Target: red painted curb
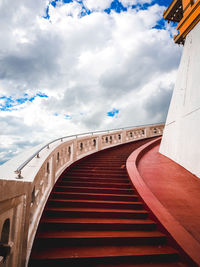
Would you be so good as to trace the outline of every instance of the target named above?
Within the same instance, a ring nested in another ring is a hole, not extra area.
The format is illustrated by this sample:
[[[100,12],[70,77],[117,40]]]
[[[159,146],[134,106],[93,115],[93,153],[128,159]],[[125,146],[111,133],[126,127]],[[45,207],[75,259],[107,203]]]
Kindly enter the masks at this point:
[[[200,266],[200,245],[192,236],[169,212],[156,197],[149,188],[144,181],[139,172],[137,167],[138,163],[144,154],[150,150],[160,142],[161,138],[160,137],[155,140],[151,141],[135,150],[128,158],[126,164],[127,171],[130,178],[133,184],[143,200],[158,220],[172,237],[178,245],[193,262],[198,266]]]

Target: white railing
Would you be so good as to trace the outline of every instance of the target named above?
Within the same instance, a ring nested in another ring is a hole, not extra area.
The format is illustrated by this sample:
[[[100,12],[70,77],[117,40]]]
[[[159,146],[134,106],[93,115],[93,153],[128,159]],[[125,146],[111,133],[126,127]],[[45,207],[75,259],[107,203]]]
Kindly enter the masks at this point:
[[[158,124],[134,127],[129,127],[121,129],[115,129],[107,131],[91,132],[73,136],[67,136],[55,140],[38,149],[29,155],[19,157],[8,162],[0,167],[0,245],[11,249],[4,264],[0,259],[0,267],[5,266],[14,267],[18,266],[23,267],[27,264],[35,235],[41,215],[49,195],[55,183],[63,171],[74,162],[86,156],[101,150],[114,146],[163,134],[164,123]],[[2,236],[8,236],[7,240],[2,243]]]

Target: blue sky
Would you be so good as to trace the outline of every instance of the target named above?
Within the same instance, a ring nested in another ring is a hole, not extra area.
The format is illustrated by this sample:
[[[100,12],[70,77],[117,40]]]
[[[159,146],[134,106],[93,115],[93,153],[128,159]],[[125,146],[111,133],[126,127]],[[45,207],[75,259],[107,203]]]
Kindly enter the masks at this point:
[[[113,0],[109,8],[105,9],[109,14],[110,10],[114,10],[116,12],[127,11],[127,7],[123,6],[123,5],[120,1],[116,0]],[[143,7],[147,7],[148,6],[156,3],[156,4],[165,6],[169,6],[171,2],[171,0],[155,0],[148,3],[148,0],[147,3],[140,3],[133,5],[132,4],[132,8],[135,8],[137,6]],[[55,7],[59,1],[60,0],[52,0],[54,1],[50,1],[50,4],[54,6]],[[74,1],[72,0],[64,0],[61,2],[65,3],[69,3]],[[78,2],[83,4],[83,1],[78,1]]]
[[[107,116],[112,117],[117,117],[118,113],[119,115],[119,110],[115,108],[114,107],[111,111],[107,112]]]
[[[105,12],[109,14],[113,11],[119,13],[123,12],[127,12],[127,9],[129,8],[136,9],[148,9],[148,7],[152,5],[157,4],[161,6],[165,6],[166,7],[170,5],[171,1],[172,0],[155,0],[145,3],[145,0],[144,3],[137,2],[136,4],[128,6],[129,7],[125,6],[118,0],[113,0],[110,5],[110,7],[103,10]],[[46,13],[44,17],[44,18],[48,19],[50,18],[49,13],[49,5],[51,5],[54,7],[56,7],[60,2],[60,0],[52,0],[54,1],[49,1],[49,3],[46,9]],[[82,9],[81,16],[91,15],[90,14],[95,11],[92,11],[85,7],[84,2],[80,0],[81,1],[76,1],[78,2],[82,5]],[[74,1],[72,0],[62,0],[62,2],[66,4],[68,3],[72,3]],[[162,20],[163,21],[164,21],[163,17]],[[161,24],[164,25],[164,23]]]
[[[21,105],[27,102],[32,102],[38,97],[42,98],[46,98],[49,97],[45,94],[41,93],[38,93],[32,96],[27,95],[29,94],[24,94],[24,96],[19,98],[15,98],[12,96],[1,96],[0,99],[1,100],[0,107],[0,111],[11,111],[18,108]]]
[[[113,128],[164,121],[166,117],[182,49],[174,44],[173,37],[176,32],[175,25],[166,23],[162,15],[170,1],[133,0],[67,0],[61,1],[25,0],[13,1],[9,0],[1,3],[0,8],[0,120],[1,127],[0,140],[0,163],[4,162],[26,148],[65,135],[96,130]]]

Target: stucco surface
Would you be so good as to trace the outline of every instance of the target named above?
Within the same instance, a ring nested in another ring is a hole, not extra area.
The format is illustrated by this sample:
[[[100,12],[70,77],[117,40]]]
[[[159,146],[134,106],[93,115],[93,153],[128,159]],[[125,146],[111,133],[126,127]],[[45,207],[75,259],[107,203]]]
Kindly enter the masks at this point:
[[[166,124],[160,149],[161,153],[178,163],[200,178],[200,137],[200,23],[198,23],[196,27],[188,34],[185,44],[181,61],[178,72],[177,79],[172,98],[169,110]]]

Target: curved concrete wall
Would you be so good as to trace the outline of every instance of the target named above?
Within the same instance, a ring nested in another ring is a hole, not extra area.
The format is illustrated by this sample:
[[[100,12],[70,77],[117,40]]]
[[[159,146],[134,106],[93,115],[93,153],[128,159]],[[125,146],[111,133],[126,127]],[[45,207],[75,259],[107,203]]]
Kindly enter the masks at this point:
[[[172,98],[165,127],[160,149],[160,153],[170,158],[200,178],[200,105],[200,21],[197,25],[187,36],[179,69],[177,79]]]

